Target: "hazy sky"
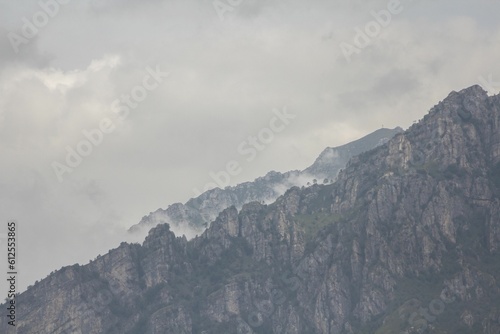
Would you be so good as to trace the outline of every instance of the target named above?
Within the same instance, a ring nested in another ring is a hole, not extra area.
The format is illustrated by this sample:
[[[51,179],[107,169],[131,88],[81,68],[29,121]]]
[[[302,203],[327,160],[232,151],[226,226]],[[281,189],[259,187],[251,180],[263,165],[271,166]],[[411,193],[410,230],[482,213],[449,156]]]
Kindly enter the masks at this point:
[[[389,1],[343,0],[282,1],[278,0],[164,0],[68,0],[14,1],[0,0],[0,219],[3,227],[12,218],[19,223],[20,290],[64,265],[83,263],[125,240],[125,230],[153,210],[194,197],[194,188],[200,189],[211,180],[209,173],[226,169],[228,161],[239,161],[242,172],[231,178],[231,184],[254,179],[272,169],[280,171],[306,168],[325,147],[344,144],[381,127],[408,127],[452,91],[478,83],[494,94],[500,89],[500,83],[487,84],[489,78],[500,82],[500,37],[500,1],[414,0]],[[259,151],[250,162],[240,151],[253,145],[248,136],[257,136]],[[80,160],[73,156],[66,162],[69,149],[86,153]],[[293,115],[280,123],[273,119],[277,113]],[[279,131],[262,130],[272,127]],[[360,35],[366,29],[370,35]]]

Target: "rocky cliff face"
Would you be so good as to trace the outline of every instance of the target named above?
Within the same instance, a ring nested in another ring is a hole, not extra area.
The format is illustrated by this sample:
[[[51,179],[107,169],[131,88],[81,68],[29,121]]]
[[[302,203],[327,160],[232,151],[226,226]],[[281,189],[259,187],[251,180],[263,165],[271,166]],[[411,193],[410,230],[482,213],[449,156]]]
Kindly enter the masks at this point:
[[[202,235],[189,241],[174,235],[167,224],[152,229],[142,245],[124,243],[118,248],[84,266],[65,267],[18,296],[18,333],[328,333],[477,333],[498,334],[500,328],[500,96],[489,97],[480,87],[474,86],[459,92],[454,92],[433,108],[423,120],[379,147],[353,158],[334,184],[292,188],[268,206],[254,201],[239,209],[231,207],[221,212]],[[0,330],[7,333],[6,319],[1,319]]]
[[[402,132],[401,128],[393,129],[380,129],[358,140],[339,147],[325,149],[311,166],[303,171],[293,171],[282,173],[273,171],[262,177],[256,179],[252,182],[247,182],[223,189],[217,188],[207,191],[183,204],[179,203],[172,204],[166,209],[160,209],[147,215],[137,224],[131,227],[130,231],[133,232],[145,228],[149,229],[159,224],[169,223],[173,231],[185,232],[187,227],[193,234],[201,234],[210,222],[214,220],[221,211],[229,207],[234,206],[239,210],[246,204],[254,201],[268,203],[272,203],[288,189],[294,186],[300,186],[312,183],[315,179],[322,184],[327,179],[329,184],[335,179],[339,171],[345,167],[350,158],[361,153],[365,152],[385,143],[396,134]]]

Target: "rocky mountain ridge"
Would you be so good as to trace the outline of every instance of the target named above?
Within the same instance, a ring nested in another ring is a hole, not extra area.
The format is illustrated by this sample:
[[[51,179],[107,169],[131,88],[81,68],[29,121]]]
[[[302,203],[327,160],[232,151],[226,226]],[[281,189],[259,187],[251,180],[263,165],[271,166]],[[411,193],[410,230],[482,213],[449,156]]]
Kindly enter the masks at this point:
[[[331,334],[386,333],[473,333],[498,334],[500,328],[500,95],[489,97],[478,85],[451,94],[436,106],[418,123],[385,144],[352,159],[333,184],[291,188],[270,205],[254,202],[243,205],[241,210],[231,207],[222,211],[202,235],[189,241],[184,237],[176,237],[166,223],[151,230],[143,245],[126,243],[84,266],[76,265],[59,270],[18,296],[18,333],[205,333],[327,333]],[[10,334],[6,319],[1,319],[0,330]]]
[[[400,127],[393,129],[382,128],[360,139],[338,147],[330,147],[325,149],[311,166],[302,171],[295,170],[284,173],[272,171],[263,176],[258,178],[251,182],[242,183],[235,186],[229,186],[223,189],[215,188],[207,191],[195,198],[191,199],[185,203],[176,203],[169,205],[167,209],[159,209],[142,218],[140,222],[130,228],[131,232],[152,228],[159,224],[168,223],[173,231],[185,231],[186,227],[198,234],[202,233],[210,222],[214,220],[221,211],[232,206],[241,209],[243,205],[254,201],[267,203],[272,203],[288,189],[294,186],[301,186],[314,183],[314,179],[319,183],[332,183],[339,171],[345,167],[351,157],[367,151],[385,143],[396,134],[403,131]]]

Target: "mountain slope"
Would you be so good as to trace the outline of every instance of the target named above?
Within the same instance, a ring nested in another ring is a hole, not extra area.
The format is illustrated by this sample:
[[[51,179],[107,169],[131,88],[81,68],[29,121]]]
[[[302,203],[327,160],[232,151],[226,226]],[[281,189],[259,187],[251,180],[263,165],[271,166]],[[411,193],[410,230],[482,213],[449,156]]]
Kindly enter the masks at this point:
[[[335,178],[338,172],[345,167],[351,158],[360,154],[371,150],[374,148],[384,144],[397,134],[403,132],[402,128],[398,127],[394,129],[380,129],[362,138],[342,146],[331,148],[326,148],[319,156],[313,164],[302,172],[306,174],[313,175],[319,180],[323,180],[325,178],[333,178],[331,174],[335,172]]]
[[[143,245],[125,243],[87,265],[67,267],[51,275],[18,297],[18,333],[364,333],[477,333],[496,334],[500,332],[500,140],[500,96],[489,97],[480,87],[474,86],[459,92],[453,92],[418,123],[381,146],[352,159],[334,184],[292,188],[268,206],[255,202],[247,204],[239,211],[234,207],[224,210],[202,235],[189,241],[175,236],[165,224],[151,230]],[[2,333],[8,329],[3,318],[0,323]]]
[[[263,177],[259,177],[252,182],[247,182],[223,189],[217,188],[209,190],[197,197],[189,200],[185,204],[177,203],[171,205],[166,209],[159,209],[142,218],[140,222],[129,229],[133,232],[144,228],[149,229],[159,224],[169,223],[173,231],[180,231],[185,232],[186,228],[192,229],[194,233],[201,234],[207,224],[214,220],[221,211],[231,206],[241,209],[243,205],[254,201],[268,203],[273,202],[287,190],[293,186],[303,186],[308,182],[313,183],[313,179],[317,179],[321,184],[326,178],[329,184],[353,156],[374,148],[386,142],[396,134],[402,132],[400,127],[393,129],[380,129],[356,141],[334,148],[326,148],[320,155],[313,165],[303,171],[292,171],[285,173],[271,171]]]

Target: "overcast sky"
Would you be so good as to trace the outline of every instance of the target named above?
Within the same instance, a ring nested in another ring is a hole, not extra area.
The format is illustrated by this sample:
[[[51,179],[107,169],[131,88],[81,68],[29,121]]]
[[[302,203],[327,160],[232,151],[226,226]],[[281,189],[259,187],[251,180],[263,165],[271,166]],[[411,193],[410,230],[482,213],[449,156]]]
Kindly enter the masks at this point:
[[[174,202],[184,202],[211,180],[209,173],[226,169],[228,161],[240,162],[241,172],[231,178],[231,184],[254,179],[270,170],[284,171],[308,167],[325,147],[344,144],[382,127],[408,127],[452,91],[480,83],[492,94],[500,90],[500,84],[486,82],[500,80],[500,37],[500,1],[424,0],[379,1],[355,0],[220,0],[104,0],[0,1],[0,220],[4,226],[10,219],[19,222],[20,290],[64,265],[84,263],[127,239],[125,230],[150,212]],[[266,142],[250,162],[238,149],[251,147],[247,137],[257,135],[271,123],[280,131],[264,132]],[[85,152],[80,162],[74,157],[67,162],[68,149]],[[277,112],[290,117],[280,123],[272,121]],[[89,149],[84,132],[94,140]],[[377,24],[372,11],[380,14]],[[359,35],[366,27],[370,35]]]

